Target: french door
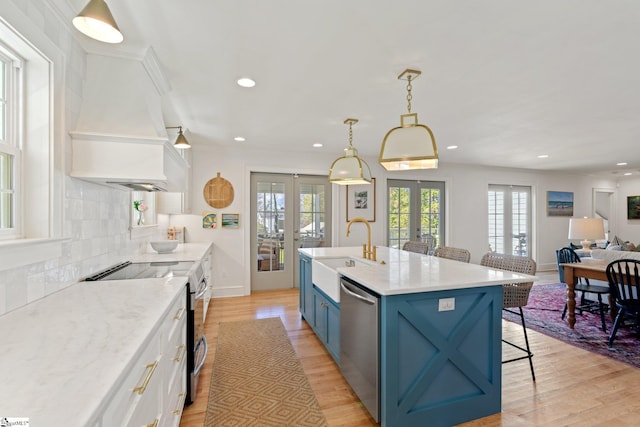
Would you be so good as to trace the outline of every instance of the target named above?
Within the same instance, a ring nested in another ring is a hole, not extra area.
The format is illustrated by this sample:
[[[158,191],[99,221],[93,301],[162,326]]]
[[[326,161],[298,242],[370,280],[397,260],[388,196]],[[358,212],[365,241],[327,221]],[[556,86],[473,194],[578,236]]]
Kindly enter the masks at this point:
[[[401,248],[408,241],[425,241],[432,236],[435,240],[435,247],[443,245],[445,241],[444,231],[445,227],[445,201],[444,194],[445,186],[444,182],[429,181],[388,180],[388,213],[387,217],[388,223],[388,247]]]
[[[531,187],[510,185],[489,185],[488,196],[488,221],[489,248],[494,252],[524,256],[530,256],[531,236]]]
[[[251,173],[251,261],[251,290],[265,290],[298,287],[298,247],[312,247],[331,246],[331,185],[326,176],[294,175],[285,174]]]

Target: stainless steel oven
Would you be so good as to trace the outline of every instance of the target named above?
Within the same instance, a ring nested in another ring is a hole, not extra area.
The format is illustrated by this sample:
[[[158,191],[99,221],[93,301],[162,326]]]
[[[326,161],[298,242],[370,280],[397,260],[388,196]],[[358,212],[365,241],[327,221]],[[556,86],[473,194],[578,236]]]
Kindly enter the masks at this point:
[[[86,278],[85,281],[116,280],[121,280],[145,278],[159,278],[173,276],[187,276],[187,361],[186,365],[187,393],[185,404],[192,404],[196,397],[198,381],[198,377],[207,355],[208,349],[203,323],[204,298],[207,291],[207,284],[201,262],[155,262],[139,263],[125,262],[111,267],[101,272]]]

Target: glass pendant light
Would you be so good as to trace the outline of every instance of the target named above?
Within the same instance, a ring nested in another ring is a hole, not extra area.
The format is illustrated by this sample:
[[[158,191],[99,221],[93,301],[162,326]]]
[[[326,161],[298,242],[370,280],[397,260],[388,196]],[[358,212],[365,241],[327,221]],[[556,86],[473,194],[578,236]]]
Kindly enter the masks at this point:
[[[408,113],[401,115],[401,126],[391,129],[384,137],[379,157],[379,162],[385,169],[393,171],[417,169],[433,169],[438,167],[438,154],[434,136],[430,128],[418,123],[417,113],[411,113],[412,87],[411,82],[420,75],[420,71],[408,69],[399,75],[397,79],[407,80],[407,91]]]
[[[347,118],[344,123],[349,125],[349,146],[343,150],[345,155],[335,160],[331,166],[329,173],[329,181],[341,185],[371,184],[371,175],[369,167],[367,163],[359,157],[356,149],[352,144],[352,125],[359,121],[356,119]]]
[[[108,43],[119,43],[123,41],[123,36],[118,27],[107,5],[104,0],[91,0],[84,8],[72,21],[73,25],[82,33],[96,40]]]

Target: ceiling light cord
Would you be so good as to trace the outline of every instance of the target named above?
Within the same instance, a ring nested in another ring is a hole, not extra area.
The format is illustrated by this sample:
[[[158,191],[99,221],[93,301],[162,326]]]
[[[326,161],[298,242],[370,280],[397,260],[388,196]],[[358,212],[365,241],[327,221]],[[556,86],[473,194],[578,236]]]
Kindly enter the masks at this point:
[[[411,106],[412,96],[412,88],[411,81],[412,77],[410,73],[407,77],[407,87],[406,85],[407,91],[407,103],[408,113],[411,113],[412,105]]]

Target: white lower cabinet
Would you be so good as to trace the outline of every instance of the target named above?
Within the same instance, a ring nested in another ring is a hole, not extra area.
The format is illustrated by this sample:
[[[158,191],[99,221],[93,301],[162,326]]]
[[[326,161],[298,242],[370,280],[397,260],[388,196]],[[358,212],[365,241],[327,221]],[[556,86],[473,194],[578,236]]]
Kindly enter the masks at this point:
[[[204,312],[203,325],[206,320],[206,317],[210,301],[213,295],[213,276],[212,272],[213,258],[213,246],[212,244],[202,259],[202,265],[204,272],[205,278],[207,282],[208,286],[207,290],[205,294],[204,307]]]
[[[160,319],[143,346],[143,350],[130,366],[129,371],[125,372],[119,386],[106,399],[106,406],[101,417],[101,426],[178,426],[182,412],[186,390],[186,287],[185,290],[177,295],[165,317]]]

